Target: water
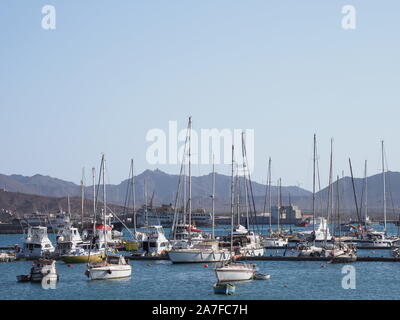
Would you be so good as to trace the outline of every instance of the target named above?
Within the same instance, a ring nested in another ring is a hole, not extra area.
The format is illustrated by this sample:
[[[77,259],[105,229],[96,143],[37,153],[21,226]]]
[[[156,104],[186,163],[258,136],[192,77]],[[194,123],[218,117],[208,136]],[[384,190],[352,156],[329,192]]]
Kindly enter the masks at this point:
[[[260,272],[271,274],[271,279],[267,281],[254,281],[236,284],[236,293],[232,296],[226,296],[214,295],[212,287],[216,280],[212,264],[206,269],[203,264],[195,265],[173,265],[168,261],[151,262],[147,261],[130,261],[133,268],[131,278],[120,280],[98,281],[90,281],[84,274],[86,265],[74,265],[70,267],[61,261],[57,261],[57,269],[60,275],[60,279],[55,290],[44,290],[40,284],[26,283],[17,283],[16,275],[29,273],[32,264],[29,260],[10,263],[0,263],[0,299],[107,299],[182,300],[192,299],[199,300],[234,300],[238,299],[251,300],[258,300],[305,299],[309,300],[328,299],[342,300],[355,299],[397,299],[399,290],[398,285],[400,280],[399,263],[374,262],[368,263],[361,262],[352,264],[356,271],[356,290],[346,290],[342,288],[342,280],[345,275],[342,272],[343,265],[334,265],[318,262],[256,262]],[[0,246],[4,246],[22,243],[22,235],[0,235]],[[363,255],[389,256],[390,252],[379,250],[375,252],[368,250],[360,250],[358,254]],[[276,250],[268,250],[267,255],[276,254]],[[392,225],[390,231],[396,233],[396,228]]]

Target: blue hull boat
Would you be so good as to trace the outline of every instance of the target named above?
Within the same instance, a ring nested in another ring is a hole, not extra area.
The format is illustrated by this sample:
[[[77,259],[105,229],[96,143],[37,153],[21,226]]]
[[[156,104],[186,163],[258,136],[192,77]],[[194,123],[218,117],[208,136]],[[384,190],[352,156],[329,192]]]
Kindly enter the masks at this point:
[[[227,283],[216,283],[218,284],[214,284],[213,289],[214,287],[214,293],[216,294],[233,295],[235,292],[235,286],[231,284]]]

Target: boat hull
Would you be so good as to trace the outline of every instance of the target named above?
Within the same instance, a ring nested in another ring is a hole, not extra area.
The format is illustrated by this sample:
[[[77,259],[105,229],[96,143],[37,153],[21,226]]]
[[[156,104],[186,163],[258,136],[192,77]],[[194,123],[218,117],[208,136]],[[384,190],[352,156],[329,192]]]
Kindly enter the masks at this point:
[[[232,295],[235,293],[235,286],[232,285],[227,283],[226,284],[222,284],[218,283],[213,286],[214,292],[215,294]]]
[[[88,269],[88,275],[91,280],[106,280],[115,279],[126,278],[131,276],[132,269],[130,265],[121,265],[117,266],[113,266],[97,267]]]
[[[81,264],[90,262],[93,263],[101,262],[102,260],[105,256],[104,254],[98,254],[94,255],[89,256],[91,257],[85,255],[79,256],[61,256],[61,260],[66,263],[71,264]]]
[[[245,281],[252,280],[254,277],[255,272],[254,270],[246,269],[234,269],[220,268],[215,270],[216,276],[218,280],[218,282],[230,282]]]

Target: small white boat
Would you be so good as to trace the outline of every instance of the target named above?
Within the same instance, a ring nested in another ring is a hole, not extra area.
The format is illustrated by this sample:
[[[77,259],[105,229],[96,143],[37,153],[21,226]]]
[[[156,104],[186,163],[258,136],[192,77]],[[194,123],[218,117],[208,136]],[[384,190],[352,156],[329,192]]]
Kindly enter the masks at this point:
[[[332,237],[330,233],[328,224],[326,219],[321,217],[317,218],[314,224],[318,224],[318,226],[315,231],[315,235],[313,231],[313,230],[306,231],[300,232],[298,234],[298,238],[302,241],[329,241],[333,238]]]
[[[88,268],[85,274],[92,280],[104,280],[113,279],[126,278],[131,276],[132,268],[127,261],[123,256],[114,256],[108,255],[101,263],[89,264]]]
[[[242,281],[252,280],[256,272],[255,265],[251,264],[239,263],[228,263],[221,267],[215,269],[216,276],[219,282]]]
[[[254,280],[268,280],[272,277],[268,274],[266,274],[256,273],[254,276]]]
[[[168,254],[169,258],[172,262],[176,264],[181,263],[194,263],[217,262],[225,262],[231,259],[232,255],[227,249],[220,249],[217,241],[204,241],[203,243],[197,244],[192,247],[184,249],[177,249],[171,250]]]
[[[168,240],[165,236],[163,228],[161,225],[152,225],[154,226],[149,226],[141,228],[135,234],[135,240],[138,241],[139,247],[135,254],[137,255],[156,256],[162,255],[171,250],[172,246]]]
[[[262,239],[262,244],[264,248],[283,248],[288,246],[288,240],[287,238],[275,237],[268,237]]]

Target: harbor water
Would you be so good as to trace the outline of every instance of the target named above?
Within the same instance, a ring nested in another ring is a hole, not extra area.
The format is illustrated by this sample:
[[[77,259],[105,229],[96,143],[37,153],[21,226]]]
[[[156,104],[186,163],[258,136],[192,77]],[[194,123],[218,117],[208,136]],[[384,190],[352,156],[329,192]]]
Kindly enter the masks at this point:
[[[112,299],[121,300],[125,299],[146,300],[215,300],[219,299],[228,300],[242,299],[247,300],[283,300],[287,299],[336,300],[380,299],[389,300],[398,298],[400,278],[400,263],[392,262],[358,262],[351,264],[354,268],[355,276],[355,289],[346,289],[342,286],[346,276],[344,269],[345,265],[320,262],[290,262],[256,261],[260,272],[271,274],[271,279],[267,281],[253,281],[236,284],[236,293],[232,296],[214,295],[213,286],[216,280],[212,264],[173,265],[170,261],[130,261],[133,268],[131,278],[118,280],[98,281],[90,281],[84,274],[86,268],[85,264],[68,265],[61,261],[57,261],[57,268],[60,278],[55,289],[43,289],[40,284],[28,283],[19,283],[15,280],[17,275],[29,273],[33,261],[17,261],[9,263],[0,263],[0,299],[10,300],[27,299],[41,300]],[[22,243],[23,235],[0,235],[0,247]],[[381,256],[390,256],[389,250],[375,250],[359,250],[358,255]],[[388,231],[393,234],[397,233],[397,228],[391,224]],[[266,255],[281,254],[275,250],[267,250]],[[54,235],[49,236],[54,242]]]

